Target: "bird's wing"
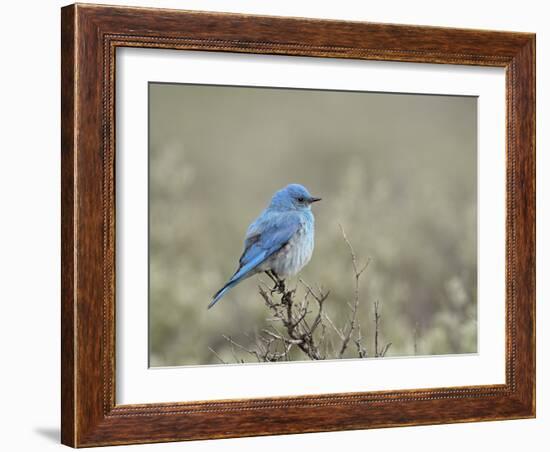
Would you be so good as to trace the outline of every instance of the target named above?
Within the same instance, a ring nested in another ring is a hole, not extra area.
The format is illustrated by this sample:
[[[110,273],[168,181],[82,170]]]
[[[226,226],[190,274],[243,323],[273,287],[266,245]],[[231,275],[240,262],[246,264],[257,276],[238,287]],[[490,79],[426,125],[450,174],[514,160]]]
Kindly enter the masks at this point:
[[[209,309],[220,300],[227,291],[244,279],[251,275],[253,270],[261,264],[274,253],[283,247],[299,229],[302,223],[300,217],[294,213],[283,213],[266,211],[249,227],[245,241],[245,249],[239,261],[239,268],[226,284],[216,293],[208,306]]]
[[[240,267],[237,273],[241,273],[240,270],[243,269],[253,262],[255,267],[284,246],[300,228],[302,223],[300,217],[291,211],[290,213],[278,213],[264,214],[255,222],[249,228],[245,241],[245,248],[239,261]]]

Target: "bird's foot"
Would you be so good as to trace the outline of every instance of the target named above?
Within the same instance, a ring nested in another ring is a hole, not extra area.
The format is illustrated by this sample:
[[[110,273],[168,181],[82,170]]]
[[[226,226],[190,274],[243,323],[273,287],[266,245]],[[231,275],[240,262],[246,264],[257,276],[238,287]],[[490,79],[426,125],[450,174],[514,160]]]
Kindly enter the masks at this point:
[[[276,293],[284,293],[285,291],[285,284],[284,280],[279,278],[277,274],[273,271],[269,270],[265,272],[272,280],[274,284],[273,288],[271,290],[271,294]]]
[[[271,290],[271,293],[284,293],[285,289],[285,286],[283,281],[278,281]]]
[[[286,290],[285,281],[281,279],[277,279],[277,280],[273,289],[276,292],[281,293],[279,294],[284,294]]]

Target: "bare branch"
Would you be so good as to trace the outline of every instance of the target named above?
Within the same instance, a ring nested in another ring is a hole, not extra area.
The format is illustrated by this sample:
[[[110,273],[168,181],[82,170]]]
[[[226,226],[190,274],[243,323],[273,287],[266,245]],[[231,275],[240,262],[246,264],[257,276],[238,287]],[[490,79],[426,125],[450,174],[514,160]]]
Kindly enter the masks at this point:
[[[222,364],[227,364],[227,362],[223,360],[219,354],[213,349],[210,347],[208,347],[208,348]]]
[[[345,339],[344,333],[339,329],[338,328],[326,313],[323,313],[323,317],[336,333],[342,341]]]
[[[234,341],[231,337],[224,335],[221,336],[230,343],[232,347],[232,351],[235,358],[237,362],[241,361],[242,362],[236,355],[234,347],[236,347],[243,351],[247,353],[255,356],[260,363],[260,360],[261,362],[259,353],[255,350],[251,349],[249,349]]]
[[[348,304],[350,307],[352,314],[347,333],[344,336],[338,357],[342,358],[345,352],[349,342],[357,326],[357,313],[359,305],[359,298],[360,278],[363,273],[368,267],[370,263],[370,257],[366,262],[359,270],[358,266],[357,259],[354,249],[345,232],[343,225],[339,224],[343,237],[350,251],[353,268],[354,269],[355,285],[353,305]]]
[[[368,357],[368,353],[366,349],[363,344],[363,339],[362,335],[361,326],[358,320],[357,325],[357,333],[356,337],[354,341],[356,345],[357,351],[358,354],[360,358],[366,358]]]
[[[270,362],[291,359],[291,352],[301,353],[308,359],[317,360],[341,358],[352,353],[360,358],[368,358],[368,354],[359,319],[359,309],[361,304],[360,289],[361,278],[369,266],[371,259],[360,265],[355,251],[342,226],[339,225],[344,240],[349,250],[353,269],[354,283],[353,298],[346,303],[349,310],[349,314],[341,327],[334,322],[325,307],[330,292],[317,285],[314,288],[302,279],[298,280],[299,285],[293,288],[287,287],[287,282],[281,279],[272,271],[265,272],[274,285],[271,287],[261,279],[258,287],[259,293],[269,313],[266,320],[270,326],[256,333],[255,339],[249,338],[252,346],[243,346],[227,336],[222,336],[229,342],[235,362],[245,362],[237,355],[237,350],[253,357],[259,362]],[[380,322],[379,301],[374,304],[375,317],[374,340],[374,357],[384,357],[392,344],[388,343],[380,348],[379,339]],[[216,352],[211,349],[220,361],[224,362]]]
[[[380,303],[378,299],[374,303],[374,316],[375,326],[374,341],[374,345],[375,357],[384,357],[392,344],[391,342],[384,345],[380,351],[379,346],[379,334],[381,314],[380,313]]]
[[[300,344],[303,341],[299,339],[297,340],[293,339],[289,339],[277,333],[274,333],[266,329],[262,330],[264,331],[262,332],[269,336],[270,336],[275,339],[278,340],[294,345]]]
[[[393,343],[389,342],[383,348],[379,355],[379,357],[384,357],[391,346],[392,344]]]

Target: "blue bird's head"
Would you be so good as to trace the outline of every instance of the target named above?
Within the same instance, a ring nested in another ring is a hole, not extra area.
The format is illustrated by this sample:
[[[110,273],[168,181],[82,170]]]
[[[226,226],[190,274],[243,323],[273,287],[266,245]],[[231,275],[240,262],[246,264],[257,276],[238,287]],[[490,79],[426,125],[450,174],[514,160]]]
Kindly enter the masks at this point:
[[[287,209],[302,210],[309,210],[312,203],[322,200],[321,198],[313,197],[304,186],[297,184],[291,184],[275,193],[271,201],[270,208],[280,209],[289,210]]]

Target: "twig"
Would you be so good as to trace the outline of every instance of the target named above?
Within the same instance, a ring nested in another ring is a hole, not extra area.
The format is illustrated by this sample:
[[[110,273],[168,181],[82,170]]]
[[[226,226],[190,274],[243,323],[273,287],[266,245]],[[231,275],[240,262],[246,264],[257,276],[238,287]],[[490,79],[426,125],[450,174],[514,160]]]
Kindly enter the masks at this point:
[[[269,362],[291,359],[290,352],[294,349],[299,350],[308,358],[312,360],[343,358],[345,353],[350,354],[350,343],[355,345],[355,354],[362,359],[368,357],[367,347],[363,343],[364,339],[358,314],[361,303],[360,294],[360,282],[371,261],[370,257],[364,265],[360,266],[355,251],[342,226],[339,225],[343,238],[349,249],[354,275],[354,288],[352,301],[347,302],[349,316],[342,327],[337,326],[325,309],[325,304],[328,299],[330,292],[318,286],[314,289],[302,279],[297,280],[304,289],[303,296],[298,296],[298,287],[288,288],[286,282],[270,271],[266,273],[273,283],[273,288],[260,279],[258,290],[269,312],[266,320],[270,326],[256,333],[255,348],[246,347],[234,341],[231,337],[223,336],[230,344],[233,356],[236,362],[245,362],[237,354],[235,348],[250,355],[260,362]],[[380,348],[379,339],[380,321],[379,304],[377,300],[374,305],[375,315],[374,342],[374,357],[384,357],[390,348],[391,342]],[[214,350],[210,349],[220,361],[224,362]]]
[[[342,358],[350,340],[356,328],[357,314],[359,303],[359,294],[360,278],[363,273],[368,267],[370,263],[370,257],[366,262],[364,266],[360,269],[358,267],[356,255],[350,241],[349,240],[342,225],[339,224],[343,237],[350,251],[353,268],[354,270],[355,286],[353,306],[351,306],[352,316],[347,332],[344,336],[338,357]]]
[[[357,328],[357,335],[355,341],[357,352],[360,358],[366,358],[368,357],[368,353],[366,349],[363,345],[363,340],[361,328],[361,327],[358,321]]]
[[[262,332],[269,336],[270,336],[275,339],[289,344],[296,345],[301,343],[303,341],[299,340],[289,339],[279,334],[275,333],[272,332],[266,329],[262,330],[264,331]]]
[[[387,343],[380,351],[379,346],[379,336],[380,320],[381,316],[379,311],[380,303],[378,299],[374,303],[374,314],[375,324],[374,343],[375,357],[384,357],[392,344],[391,342]]]
[[[219,354],[213,349],[210,347],[208,347],[208,348],[222,364],[227,364],[227,362],[223,360]]]
[[[236,347],[252,355],[256,356],[256,357],[260,363],[261,362],[260,357],[257,351],[256,350],[248,349],[240,344],[234,341],[231,337],[224,335],[221,336],[230,343],[232,347],[233,354],[237,361],[239,361],[239,359],[236,355],[234,348],[235,347]]]

